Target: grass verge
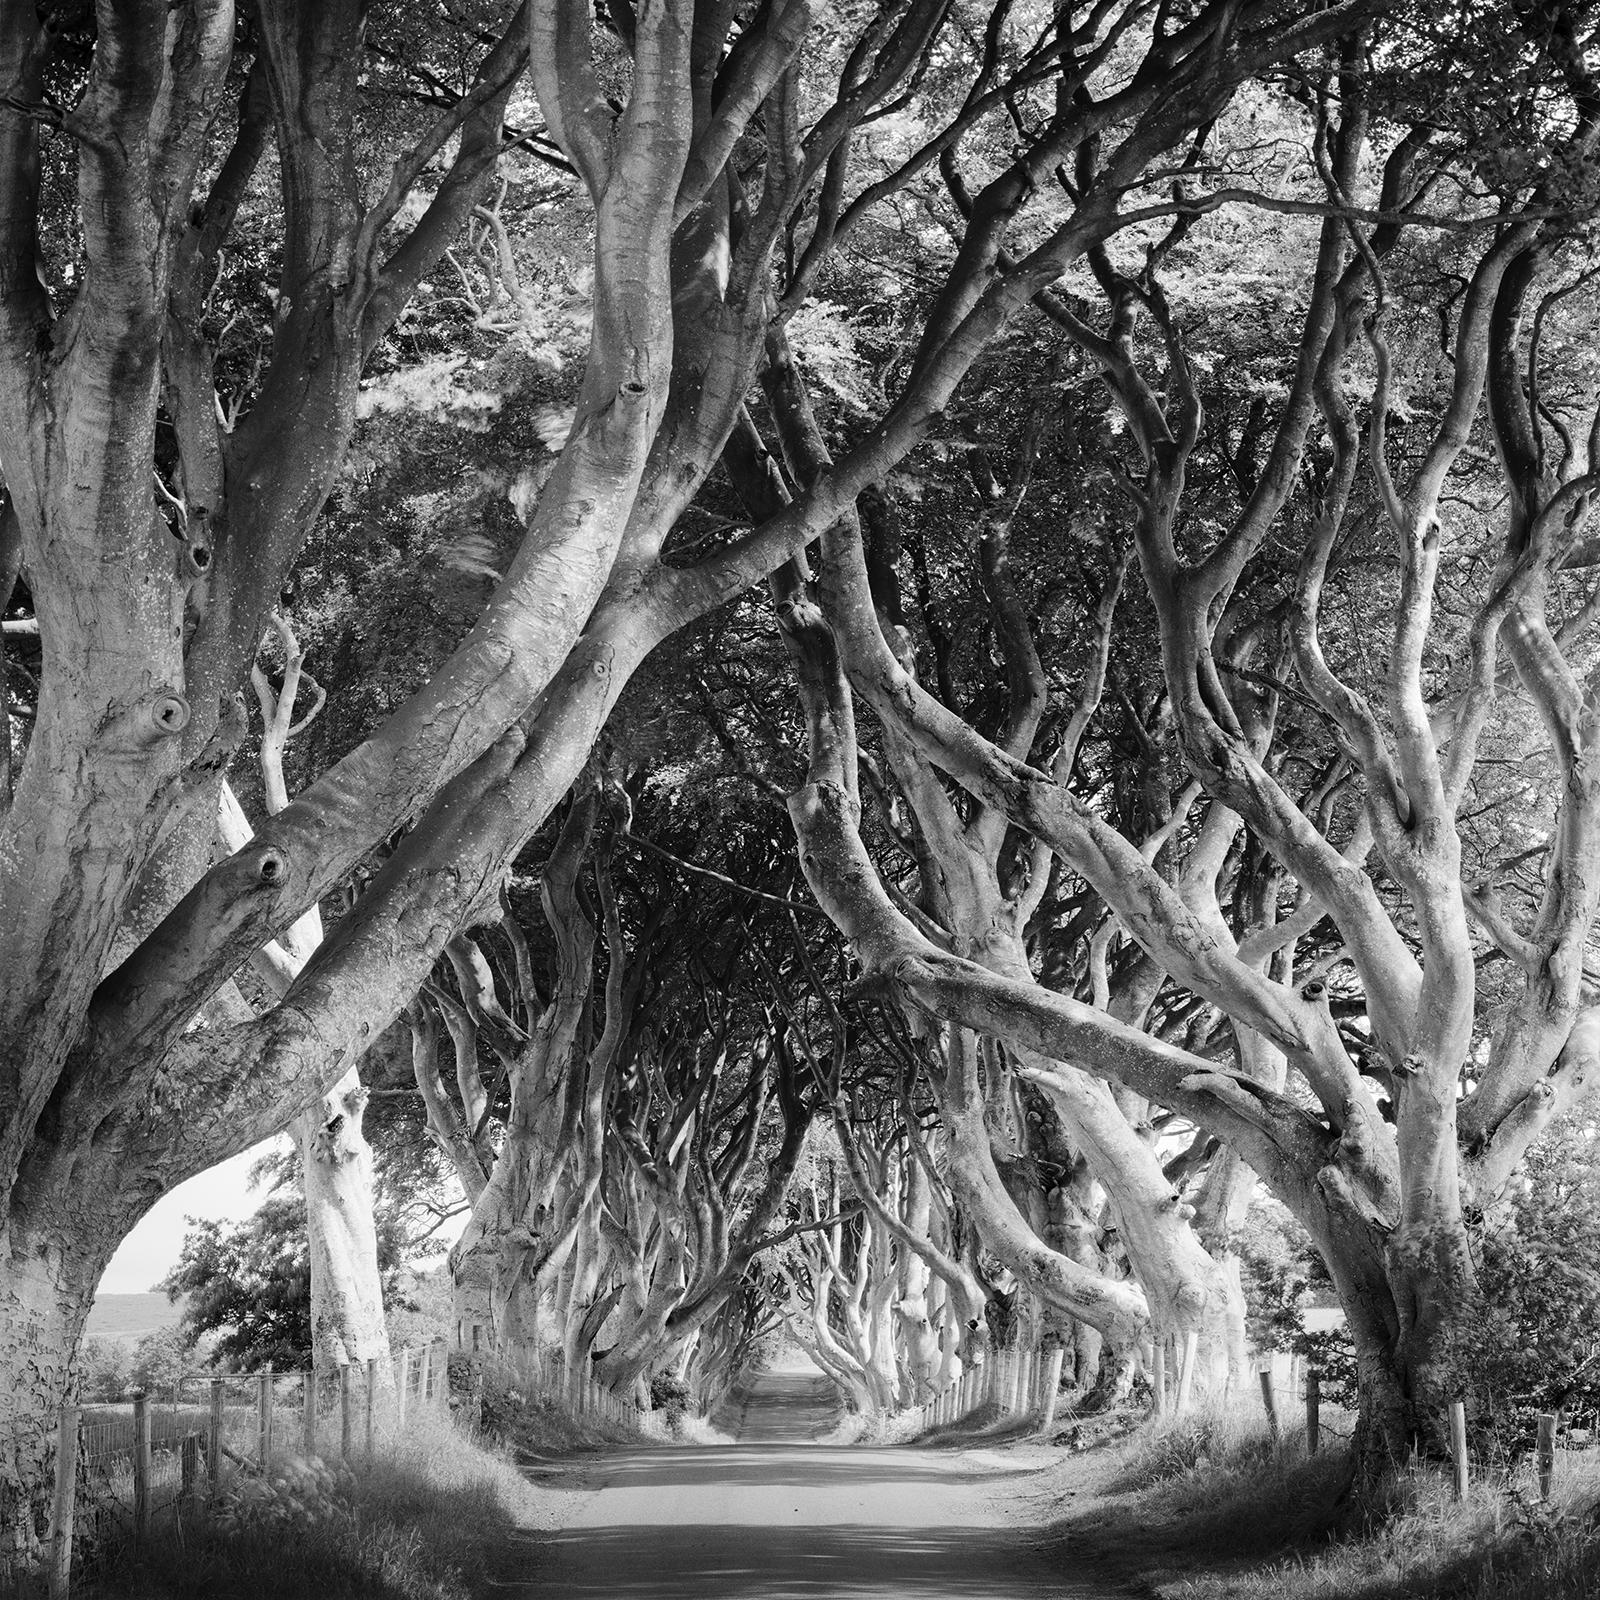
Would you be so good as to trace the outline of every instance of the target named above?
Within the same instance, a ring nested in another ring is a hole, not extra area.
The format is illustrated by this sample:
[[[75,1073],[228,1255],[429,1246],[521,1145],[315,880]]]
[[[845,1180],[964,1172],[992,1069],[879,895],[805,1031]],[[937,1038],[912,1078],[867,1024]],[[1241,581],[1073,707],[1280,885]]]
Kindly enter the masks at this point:
[[[482,1428],[471,1433],[436,1412],[415,1413],[405,1435],[383,1440],[374,1461],[348,1465],[289,1457],[267,1477],[240,1475],[216,1507],[159,1523],[141,1550],[103,1550],[73,1589],[87,1600],[468,1600],[487,1589],[513,1532],[549,1519],[539,1480],[551,1478],[542,1468],[611,1445],[639,1442],[640,1432],[598,1416],[577,1418],[492,1377],[482,1387]],[[453,1387],[464,1397],[468,1375],[452,1371]],[[667,1429],[651,1417],[643,1425],[665,1436]]]
[[[1599,1465],[1588,1455],[1563,1457],[1552,1502],[1539,1503],[1525,1467],[1496,1473],[1455,1504],[1445,1475],[1425,1467],[1390,1485],[1380,1500],[1363,1501],[1349,1493],[1349,1460],[1342,1450],[1308,1458],[1299,1431],[1275,1438],[1253,1416],[1204,1410],[1184,1419],[1144,1427],[1098,1465],[1099,1492],[1085,1511],[1057,1526],[1066,1541],[1163,1600],[1592,1600],[1600,1594]]]

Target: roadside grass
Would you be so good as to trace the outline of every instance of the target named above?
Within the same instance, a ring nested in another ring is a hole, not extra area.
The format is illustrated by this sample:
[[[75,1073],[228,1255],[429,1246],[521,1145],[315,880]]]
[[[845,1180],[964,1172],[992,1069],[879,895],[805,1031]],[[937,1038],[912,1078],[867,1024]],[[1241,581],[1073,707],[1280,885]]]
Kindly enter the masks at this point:
[[[982,1444],[1000,1444],[1023,1439],[1037,1432],[1036,1419],[1030,1416],[1020,1416],[1003,1409],[996,1403],[987,1401],[949,1423],[934,1424],[918,1432],[914,1424],[903,1426],[894,1437],[894,1442],[913,1440],[924,1448],[955,1449]]]
[[[268,1477],[240,1477],[215,1508],[178,1521],[160,1521],[140,1551],[109,1551],[74,1592],[99,1600],[377,1600],[469,1600],[486,1584],[496,1552],[510,1532],[535,1518],[539,1495],[500,1446],[471,1438],[443,1418],[429,1415],[404,1436],[386,1440],[373,1461],[342,1466],[291,1457]]]
[[[1593,1600],[1600,1592],[1600,1463],[1588,1454],[1563,1453],[1551,1503],[1539,1502],[1529,1465],[1519,1463],[1485,1474],[1461,1504],[1454,1502],[1447,1474],[1426,1465],[1390,1484],[1378,1499],[1363,1499],[1350,1492],[1350,1460],[1344,1448],[1306,1456],[1303,1430],[1289,1429],[1275,1438],[1259,1418],[1238,1409],[1209,1410],[1139,1429],[1103,1466],[1103,1496],[1061,1531],[1166,1600]]]
[[[432,1411],[414,1415],[406,1434],[383,1439],[372,1462],[358,1458],[347,1464],[288,1456],[269,1476],[239,1475],[215,1507],[179,1519],[161,1518],[141,1549],[104,1549],[73,1587],[86,1600],[471,1600],[491,1585],[512,1534],[549,1518],[539,1467],[619,1443],[638,1443],[641,1434],[599,1417],[578,1418],[502,1385],[486,1385],[483,1429],[472,1432]]]

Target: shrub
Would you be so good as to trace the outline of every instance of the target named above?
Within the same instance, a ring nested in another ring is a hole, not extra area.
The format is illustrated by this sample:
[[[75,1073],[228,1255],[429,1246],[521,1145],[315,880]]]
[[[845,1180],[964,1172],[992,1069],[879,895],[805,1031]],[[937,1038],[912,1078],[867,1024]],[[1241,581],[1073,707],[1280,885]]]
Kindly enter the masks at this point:
[[[1315,1246],[1287,1209],[1270,1198],[1258,1198],[1229,1247],[1239,1255],[1246,1306],[1247,1335],[1257,1351],[1280,1351],[1299,1355],[1318,1370],[1324,1400],[1352,1410],[1357,1407],[1357,1370],[1353,1343],[1342,1327],[1311,1333],[1304,1324],[1307,1307],[1328,1302],[1333,1292],[1331,1279]]]
[[[1479,1226],[1475,1240],[1484,1306],[1465,1331],[1457,1354],[1470,1416],[1482,1447],[1518,1454],[1532,1445],[1540,1412],[1561,1412],[1567,1422],[1593,1427],[1600,1418],[1600,1171],[1596,1171],[1596,1129],[1566,1126],[1529,1153],[1523,1173],[1503,1205]]]
[[[1229,1249],[1239,1257],[1246,1308],[1246,1334],[1257,1351],[1294,1351],[1305,1334],[1303,1310],[1316,1291],[1327,1286],[1329,1279],[1313,1244],[1288,1209],[1269,1197],[1258,1196],[1251,1206],[1244,1224],[1229,1240]]]
[[[347,1467],[336,1472],[319,1458],[292,1459],[267,1476],[242,1475],[235,1479],[215,1512],[215,1523],[220,1531],[244,1533],[260,1531],[298,1534],[309,1528],[348,1526],[352,1519],[351,1501],[355,1480]]]
[[[121,1341],[96,1339],[87,1340],[81,1352],[79,1365],[81,1401],[88,1404],[101,1404],[121,1401],[132,1386],[131,1364],[129,1350]]]
[[[690,1401],[690,1391],[686,1382],[670,1372],[662,1372],[651,1380],[651,1409],[682,1412],[688,1409]]]
[[[169,1396],[183,1373],[195,1365],[194,1347],[190,1339],[179,1328],[169,1328],[147,1334],[137,1342],[133,1351],[127,1387],[142,1389],[153,1396]]]
[[[1567,1424],[1600,1429],[1600,1147],[1600,1129],[1560,1124],[1526,1158],[1523,1173],[1492,1213],[1474,1220],[1472,1240],[1483,1303],[1460,1333],[1452,1358],[1467,1405],[1475,1453],[1499,1460],[1524,1454],[1535,1441],[1539,1413],[1560,1412]],[[1240,1255],[1249,1311],[1249,1332],[1258,1349],[1294,1351],[1316,1365],[1326,1401],[1353,1409],[1357,1404],[1355,1350],[1343,1328],[1310,1334],[1303,1313],[1329,1279],[1313,1247],[1276,1213],[1283,1208],[1257,1203],[1235,1245]]]

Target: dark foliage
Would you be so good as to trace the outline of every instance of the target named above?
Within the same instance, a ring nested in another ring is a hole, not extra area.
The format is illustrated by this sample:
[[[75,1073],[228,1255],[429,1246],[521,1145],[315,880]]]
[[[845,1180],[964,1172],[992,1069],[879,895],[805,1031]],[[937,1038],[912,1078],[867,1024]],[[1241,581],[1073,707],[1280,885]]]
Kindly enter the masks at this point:
[[[271,1194],[254,1215],[238,1224],[192,1218],[177,1265],[159,1286],[173,1299],[185,1297],[182,1330],[190,1342],[214,1333],[213,1361],[218,1365],[248,1371],[270,1364],[283,1370],[307,1366],[312,1346],[309,1261],[305,1202],[302,1194]],[[394,1217],[380,1210],[378,1217],[378,1257],[387,1299],[392,1295],[403,1248],[403,1234]]]

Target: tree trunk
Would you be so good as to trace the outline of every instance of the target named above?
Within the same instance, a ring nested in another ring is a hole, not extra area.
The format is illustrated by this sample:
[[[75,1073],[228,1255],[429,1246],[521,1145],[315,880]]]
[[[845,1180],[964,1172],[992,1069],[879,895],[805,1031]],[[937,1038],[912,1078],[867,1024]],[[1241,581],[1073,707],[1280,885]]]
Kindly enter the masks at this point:
[[[1024,1283],[1055,1309],[1093,1324],[1111,1344],[1131,1378],[1133,1353],[1149,1319],[1144,1297],[1135,1286],[1082,1270],[1076,1263],[1050,1249],[1022,1216],[995,1166],[982,1099],[969,1093],[960,1082],[970,1069],[957,1065],[947,1074],[940,1093],[940,1114],[950,1141],[947,1178],[986,1247]],[[958,1062],[975,1054],[970,1036],[952,1027],[951,1057]]]
[[[13,1213],[4,1257],[0,1259],[0,1368],[9,1376],[0,1389],[0,1570],[9,1558],[24,1564],[36,1559],[48,1532],[50,1478],[47,1469],[58,1407],[72,1398],[76,1387],[76,1354],[97,1283],[121,1236],[111,1229],[89,1227],[76,1206],[35,1225]]]
[[[294,1129],[305,1190],[310,1261],[313,1360],[318,1368],[377,1361],[377,1373],[390,1380],[389,1346],[378,1261],[371,1152],[361,1127],[367,1095],[354,1066],[332,1090],[297,1119]]]
[[[367,1095],[354,1062],[336,1084],[300,1114],[291,1128],[297,1149],[305,1198],[310,1279],[313,1366],[320,1368],[376,1360],[385,1387],[392,1383],[381,1277],[378,1264],[372,1161],[362,1124]],[[322,943],[323,925],[319,909],[311,910],[255,958],[255,971],[280,999]],[[271,700],[257,676],[265,722],[260,758],[270,811],[280,810],[286,801],[281,757],[294,707],[293,681],[287,678],[283,692]],[[218,831],[226,848],[237,851],[250,841],[253,832],[230,786],[224,784],[218,810]],[[278,619],[292,673],[298,677],[299,649],[286,623]]]

